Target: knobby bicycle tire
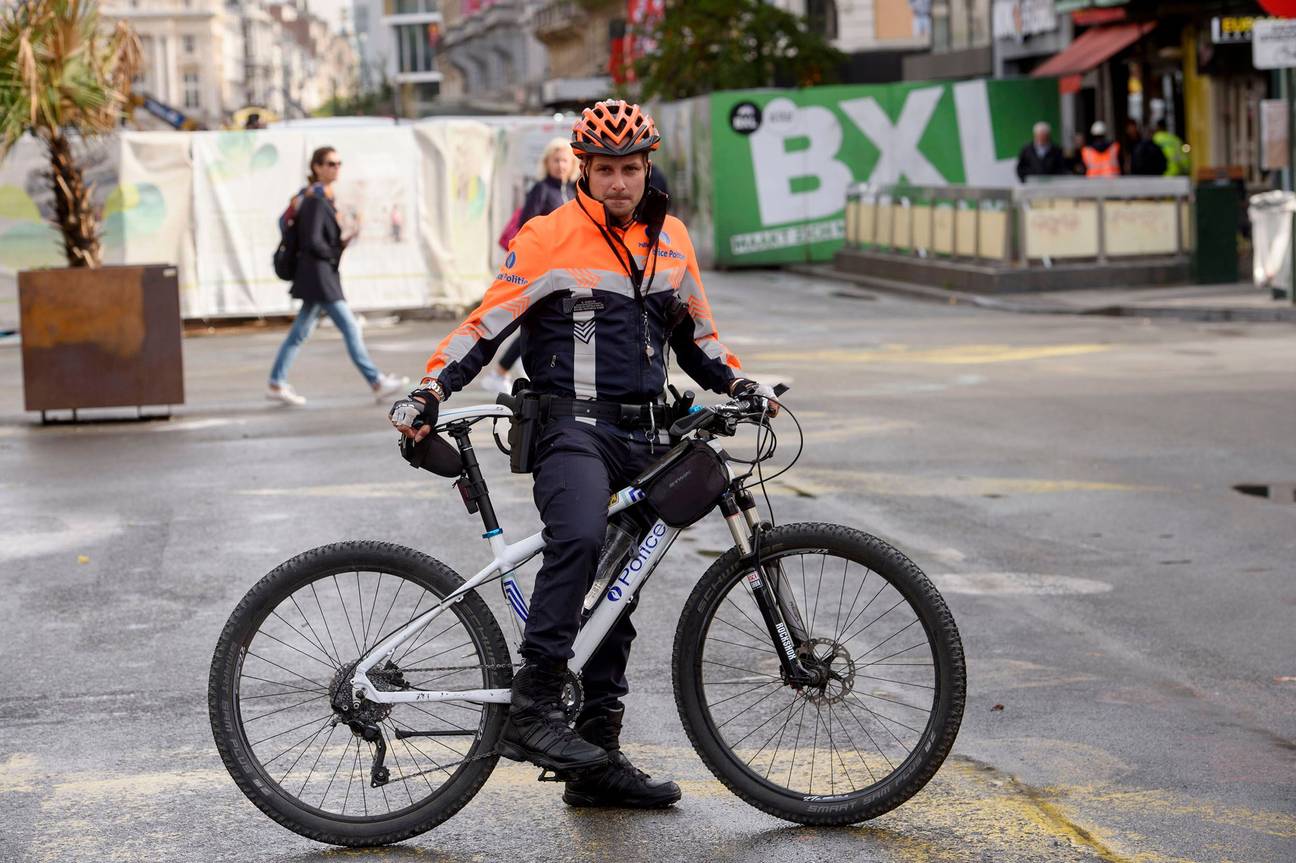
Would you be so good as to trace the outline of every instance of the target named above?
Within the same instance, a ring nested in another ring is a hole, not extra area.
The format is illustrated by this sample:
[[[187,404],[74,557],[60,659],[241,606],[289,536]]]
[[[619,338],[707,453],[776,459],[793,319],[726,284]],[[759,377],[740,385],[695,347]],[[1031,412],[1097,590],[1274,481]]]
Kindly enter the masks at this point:
[[[499,757],[493,753],[506,713],[506,704],[483,704],[478,736],[467,757],[431,796],[385,817],[341,816],[308,806],[284,789],[260,766],[244,731],[238,704],[240,673],[246,649],[272,611],[297,589],[327,577],[356,571],[358,588],[360,571],[390,574],[412,582],[436,597],[443,597],[463,584],[461,577],[444,564],[416,550],[394,544],[370,541],[348,541],[316,548],[293,557],[264,576],[242,599],[223,628],[212,660],[208,690],[210,719],[216,746],[230,774],[244,794],[269,817],[291,830],[316,841],[344,846],[374,846],[398,842],[424,832],[453,816],[480,790],[493,770]],[[506,689],[512,681],[508,648],[497,622],[480,596],[470,592],[440,617],[453,614],[468,634],[483,668],[485,687]]]
[[[932,778],[951,749],[961,721],[966,691],[966,677],[962,647],[954,619],[934,586],[910,559],[880,539],[849,527],[817,523],[784,524],[762,535],[761,555],[788,561],[810,555],[846,561],[842,585],[852,563],[866,569],[865,584],[879,584],[879,594],[889,587],[902,598],[895,606],[907,605],[915,624],[920,622],[932,659],[932,692],[929,718],[906,758],[887,775],[866,787],[830,794],[798,793],[769,779],[778,757],[777,746],[769,757],[770,742],[745,762],[727,736],[719,717],[726,709],[715,705],[741,698],[744,692],[709,701],[704,689],[704,658],[713,624],[722,637],[714,640],[746,648],[760,659],[751,666],[755,675],[730,681],[738,687],[755,680],[754,693],[747,698],[766,702],[774,692],[792,699],[778,742],[781,747],[799,696],[777,677],[777,654],[758,618],[741,619],[729,597],[750,570],[734,547],[716,561],[697,583],[680,618],[674,642],[673,669],[676,700],[682,723],[692,744],[714,775],[735,794],[756,808],[786,820],[809,825],[844,825],[874,818],[906,802]],[[850,663],[852,680],[857,670],[873,672],[873,680],[886,680],[859,655],[852,657],[842,647],[842,665]],[[868,651],[873,659],[898,649],[899,638],[885,649]],[[810,788],[824,771],[810,762]],[[884,715],[877,728],[890,732],[893,719]],[[759,769],[763,751],[771,766],[762,778]],[[850,699],[864,703],[854,692],[844,696],[846,711],[851,711]],[[821,722],[822,705],[814,704],[814,722]],[[797,757],[794,749],[787,776],[792,777]],[[758,637],[765,639],[763,647],[748,644]],[[833,751],[827,756],[830,772],[833,767]],[[850,731],[849,719],[838,724]],[[778,715],[769,707],[777,728]],[[808,705],[801,704],[802,721]],[[868,582],[874,573],[880,580]]]

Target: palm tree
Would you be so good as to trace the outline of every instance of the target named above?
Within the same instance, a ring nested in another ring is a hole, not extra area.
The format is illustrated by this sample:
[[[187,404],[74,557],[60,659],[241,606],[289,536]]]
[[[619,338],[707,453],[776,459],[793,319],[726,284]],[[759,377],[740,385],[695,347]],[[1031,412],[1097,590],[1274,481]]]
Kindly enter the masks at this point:
[[[131,79],[140,63],[139,39],[123,21],[109,31],[102,29],[95,0],[17,0],[16,4],[0,11],[0,158],[28,131],[41,140],[48,153],[55,212],[52,222],[62,235],[66,258],[70,267],[97,267],[100,263],[101,208],[92,205],[92,193],[73,155],[73,141],[112,132],[129,104]]]

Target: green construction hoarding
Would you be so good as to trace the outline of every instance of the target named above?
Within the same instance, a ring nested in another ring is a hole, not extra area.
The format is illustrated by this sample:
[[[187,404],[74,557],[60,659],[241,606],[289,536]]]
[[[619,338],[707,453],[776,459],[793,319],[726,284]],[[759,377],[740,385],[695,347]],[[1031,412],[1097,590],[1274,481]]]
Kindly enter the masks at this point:
[[[683,213],[700,250],[719,266],[751,266],[829,260],[843,241],[846,189],[854,183],[1004,187],[1016,183],[1016,156],[1040,119],[1058,128],[1057,82],[1046,80],[985,80],[823,87],[798,90],[729,91],[666,106],[661,110],[667,168],[683,185]],[[672,145],[692,151],[683,159],[669,151]]]

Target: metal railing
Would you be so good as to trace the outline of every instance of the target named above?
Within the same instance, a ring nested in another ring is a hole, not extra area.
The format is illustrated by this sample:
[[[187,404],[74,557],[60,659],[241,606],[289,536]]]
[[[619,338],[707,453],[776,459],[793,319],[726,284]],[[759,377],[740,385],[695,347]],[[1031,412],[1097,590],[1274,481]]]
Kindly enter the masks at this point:
[[[848,189],[846,212],[846,247],[980,262],[988,265],[1031,266],[1037,261],[1045,266],[1064,260],[1107,262],[1112,259],[1186,257],[1192,249],[1190,182],[1184,177],[1096,179],[1050,179],[1009,188],[856,184]]]

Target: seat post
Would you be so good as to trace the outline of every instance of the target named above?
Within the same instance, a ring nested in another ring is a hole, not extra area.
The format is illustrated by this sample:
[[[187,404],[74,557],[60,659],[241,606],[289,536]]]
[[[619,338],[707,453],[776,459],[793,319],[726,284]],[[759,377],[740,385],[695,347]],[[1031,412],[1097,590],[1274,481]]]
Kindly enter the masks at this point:
[[[489,538],[499,535],[501,531],[489,496],[489,492],[470,440],[470,425],[466,423],[453,423],[447,429],[459,448],[463,463],[463,471],[456,484],[470,513],[479,511],[485,530],[484,538]]]

